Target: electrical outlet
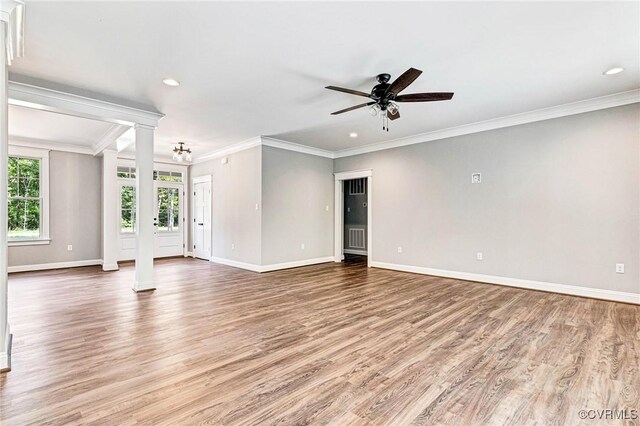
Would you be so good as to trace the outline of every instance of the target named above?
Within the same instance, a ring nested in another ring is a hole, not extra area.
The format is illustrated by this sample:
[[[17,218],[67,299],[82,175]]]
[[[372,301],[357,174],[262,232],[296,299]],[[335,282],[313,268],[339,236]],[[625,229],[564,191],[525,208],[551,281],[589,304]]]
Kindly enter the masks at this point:
[[[481,252],[477,252],[476,257],[476,258],[478,261],[482,261],[483,259],[483,253]]]
[[[305,245],[303,242],[301,245],[301,250],[305,250]]]
[[[350,212],[351,211],[349,206],[348,208],[347,206],[347,212]]]
[[[255,205],[255,210],[259,210],[259,205],[257,202]]]
[[[68,251],[72,251],[73,250],[73,246],[72,245],[68,245],[67,248]]]
[[[398,246],[397,251],[398,253],[402,253],[402,249],[403,250],[401,246]]]
[[[231,245],[231,249],[234,250],[235,250],[235,244],[232,243]]]
[[[623,264],[616,264],[616,273],[620,274],[624,274],[625,272],[625,265]]]
[[[472,175],[471,182],[474,184],[480,184],[481,182],[481,173],[473,173]]]
[[[325,207],[325,211],[329,212],[327,211],[329,211],[329,207],[327,204]]]

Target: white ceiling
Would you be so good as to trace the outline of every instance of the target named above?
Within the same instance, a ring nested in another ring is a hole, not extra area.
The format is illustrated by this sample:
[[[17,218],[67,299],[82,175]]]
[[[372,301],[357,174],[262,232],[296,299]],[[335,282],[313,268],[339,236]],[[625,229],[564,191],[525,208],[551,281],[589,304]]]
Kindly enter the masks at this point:
[[[80,147],[90,147],[98,142],[114,125],[110,123],[34,109],[11,105],[8,111],[9,121],[8,132],[12,140],[22,142],[63,144]]]
[[[215,3],[193,2],[28,2],[27,6],[25,57],[14,61],[11,72],[149,105],[166,114],[157,133],[158,143],[168,147],[180,140],[193,146],[196,154],[210,152],[261,134],[328,150],[338,150],[640,88],[640,10],[638,2],[446,2],[350,2]],[[361,98],[323,89],[328,83],[369,92],[378,73],[387,72],[394,78],[411,66],[425,71],[406,92],[455,91],[453,101],[401,105],[402,118],[391,123],[391,132],[382,132],[381,123],[364,109],[333,117],[330,112],[363,102]],[[626,67],[625,73],[604,77],[601,72],[613,66]],[[176,88],[164,86],[161,79],[173,76],[183,84]],[[360,135],[356,140],[347,136],[353,130]]]

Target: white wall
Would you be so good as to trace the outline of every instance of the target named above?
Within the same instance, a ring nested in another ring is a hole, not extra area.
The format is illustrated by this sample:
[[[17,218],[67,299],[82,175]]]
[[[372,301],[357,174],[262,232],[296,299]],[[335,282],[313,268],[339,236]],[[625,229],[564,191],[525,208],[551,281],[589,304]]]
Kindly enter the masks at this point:
[[[270,147],[262,146],[262,266],[304,260],[324,258],[333,256],[333,160],[327,158]],[[305,249],[300,248],[304,243]]]
[[[102,242],[101,177],[102,164],[100,158],[88,155],[56,151],[51,151],[49,162],[50,186],[50,245],[18,246],[9,247],[9,267],[33,265],[101,259]],[[73,251],[67,251],[67,245],[73,245]]]
[[[228,163],[223,165],[220,158],[197,164],[190,167],[189,174],[191,178],[212,174],[212,257],[220,258],[255,265],[261,265],[261,217],[262,203],[261,188],[262,153],[261,146],[227,155]],[[192,206],[192,191],[190,190],[189,206]],[[191,235],[189,239],[190,248],[193,246]],[[189,234],[193,229],[189,226]]]
[[[640,104],[609,109],[334,160],[336,172],[373,168],[373,261],[546,282],[631,293],[640,293],[640,173]],[[482,184],[470,184],[473,172],[482,172]],[[626,274],[615,274],[615,263],[625,263]],[[476,261],[476,252],[482,252],[484,261]]]

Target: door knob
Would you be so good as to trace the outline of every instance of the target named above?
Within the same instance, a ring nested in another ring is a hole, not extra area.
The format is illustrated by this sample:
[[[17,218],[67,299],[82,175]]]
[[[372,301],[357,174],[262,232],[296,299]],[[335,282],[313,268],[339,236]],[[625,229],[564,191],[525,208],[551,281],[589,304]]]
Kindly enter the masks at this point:
[[[202,226],[205,224],[203,223],[198,223],[198,226]]]

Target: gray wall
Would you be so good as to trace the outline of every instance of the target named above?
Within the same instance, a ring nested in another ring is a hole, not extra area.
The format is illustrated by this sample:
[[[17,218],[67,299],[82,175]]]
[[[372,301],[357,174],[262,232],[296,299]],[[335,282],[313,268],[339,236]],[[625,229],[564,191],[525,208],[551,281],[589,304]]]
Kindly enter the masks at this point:
[[[9,247],[9,266],[53,263],[86,260],[101,259],[102,242],[101,175],[101,158],[86,155],[56,151],[51,151],[49,163],[50,171],[50,235],[51,241],[50,245],[17,246]],[[73,245],[73,251],[67,251],[67,245]]]
[[[189,173],[191,178],[211,174],[212,178],[212,256],[257,265],[261,265],[261,148],[260,146],[228,155],[228,163],[223,165],[220,158],[191,166]],[[192,195],[188,206],[192,206]],[[193,231],[189,225],[189,235]],[[258,210],[254,207],[258,203]],[[231,248],[234,243],[235,249]]]
[[[302,260],[333,256],[333,160],[321,157],[271,147],[262,146],[262,192],[263,196],[262,227],[262,265],[267,265]],[[305,249],[301,250],[301,244],[305,244]]]
[[[384,262],[604,289],[640,294],[639,172],[640,104],[633,104],[604,110],[339,159],[335,160],[335,172],[372,168],[373,261]],[[471,184],[472,172],[482,172],[482,184]],[[626,274],[615,274],[615,263],[625,263]],[[476,261],[476,252],[483,252],[484,261]]]
[[[365,206],[368,198],[366,192],[366,183],[365,186],[365,194],[350,194],[349,186],[351,181],[349,180],[344,181],[343,194],[344,192],[344,210],[343,214],[344,222],[343,249],[349,249],[349,243],[348,228],[352,225],[365,229],[365,234],[366,236],[367,219],[367,212],[368,208]],[[365,236],[365,251],[367,246],[367,241]]]

